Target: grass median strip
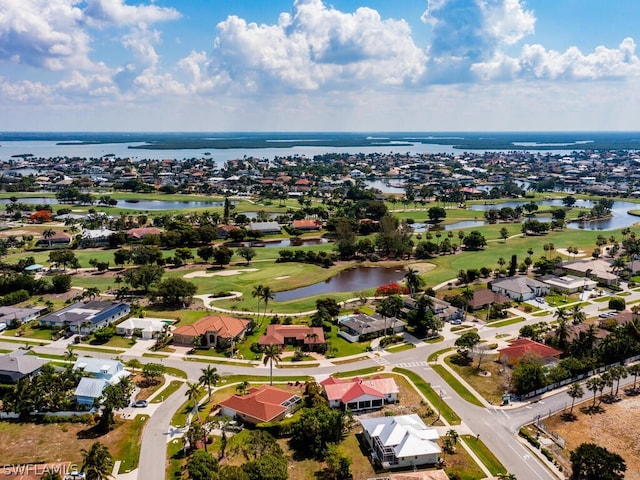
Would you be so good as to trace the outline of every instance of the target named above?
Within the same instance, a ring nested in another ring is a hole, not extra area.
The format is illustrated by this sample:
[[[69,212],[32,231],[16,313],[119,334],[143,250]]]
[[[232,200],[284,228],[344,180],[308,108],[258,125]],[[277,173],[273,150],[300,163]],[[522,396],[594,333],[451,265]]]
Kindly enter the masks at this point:
[[[441,365],[432,365],[432,367],[447,383],[450,387],[454,389],[459,396],[468,402],[478,406],[484,408],[484,406],[476,396],[472,393],[455,377],[444,367]]]
[[[427,399],[430,403],[450,425],[456,425],[460,424],[460,419],[457,415],[443,400],[427,382],[412,371],[401,368],[394,368],[393,372],[401,374],[410,380],[413,384]]]
[[[371,367],[355,370],[343,372],[337,372],[332,376],[339,378],[345,378],[368,375],[379,372],[384,370],[384,367],[380,366]]]
[[[520,317],[514,317],[516,318],[512,318],[500,321],[493,322],[486,325],[488,327],[496,328],[506,326],[524,321],[524,318]]]
[[[184,382],[174,380],[169,383],[170,384],[166,387],[157,395],[151,400],[151,403],[160,403],[166,399],[176,391],[177,391]]]
[[[501,473],[506,473],[506,469],[493,453],[491,452],[481,440],[474,436],[470,435],[462,435],[462,438],[466,444],[475,454],[494,477]]]
[[[137,468],[140,454],[142,431],[146,422],[148,421],[149,417],[148,415],[136,415],[132,421],[133,423],[130,434],[122,439],[121,449],[123,456],[119,459],[121,462],[118,474],[127,473]]]

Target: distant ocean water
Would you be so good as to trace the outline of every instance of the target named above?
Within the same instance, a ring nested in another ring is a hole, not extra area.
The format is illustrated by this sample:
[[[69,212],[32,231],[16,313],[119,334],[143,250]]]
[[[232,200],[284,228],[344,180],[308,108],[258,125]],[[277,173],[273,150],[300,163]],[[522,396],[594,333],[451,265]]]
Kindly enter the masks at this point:
[[[32,155],[37,158],[69,157],[98,158],[109,155],[137,160],[148,159],[172,159],[211,158],[221,165],[227,160],[251,156],[270,159],[279,156],[291,156],[295,155],[311,157],[321,154],[394,153],[434,153],[459,154],[465,151],[525,151],[561,154],[575,150],[596,149],[607,150],[618,149],[633,150],[640,149],[640,133],[636,132],[413,132],[333,133],[329,132],[257,133],[253,132],[227,133],[198,133],[182,132],[152,133],[136,132],[128,133],[80,132],[51,133],[45,132],[0,132],[0,161],[6,161],[18,155]]]

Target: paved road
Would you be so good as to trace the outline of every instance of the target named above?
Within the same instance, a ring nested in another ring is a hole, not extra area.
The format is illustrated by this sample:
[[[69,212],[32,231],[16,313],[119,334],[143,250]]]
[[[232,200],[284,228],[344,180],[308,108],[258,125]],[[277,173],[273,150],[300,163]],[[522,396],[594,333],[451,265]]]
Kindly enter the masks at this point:
[[[167,399],[162,402],[155,412],[150,418],[143,432],[142,441],[137,478],[141,480],[152,479],[161,479],[165,478],[166,466],[166,452],[168,437],[170,429],[170,421],[173,415],[184,402],[187,389],[186,383],[184,384]]]
[[[429,354],[453,345],[457,335],[444,331],[445,341],[435,344],[423,344],[417,348],[360,361],[352,364],[338,366],[323,361],[320,367],[309,367],[297,368],[294,372],[289,369],[274,369],[274,377],[295,375],[326,376],[335,372],[381,365],[390,368],[398,366],[412,370],[430,384],[437,391],[442,391],[442,397],[459,415],[466,427],[476,434],[480,434],[481,438],[510,472],[523,479],[548,480],[557,478],[543,465],[516,439],[516,432],[520,426],[533,420],[537,415],[546,416],[565,407],[569,400],[565,392],[552,394],[537,402],[525,404],[517,408],[505,409],[498,407],[481,408],[470,404],[457,395],[425,362]],[[164,462],[159,461],[164,455],[170,420],[173,414],[184,401],[186,386],[182,386],[180,390],[167,399],[155,412],[144,431],[138,478],[164,478]],[[516,324],[495,328],[480,326],[479,333],[482,338],[494,341],[497,334],[515,336],[523,325],[550,320],[554,310],[550,308],[548,316],[536,317],[518,311],[517,315],[526,319]],[[197,381],[205,364],[195,362],[188,362],[176,357],[163,359],[140,357],[136,351],[134,355],[122,354],[123,360],[136,357],[143,363],[156,362],[185,371],[191,381]],[[216,364],[220,376],[235,374],[256,375],[269,375],[269,367]],[[595,302],[583,308],[588,316],[593,316],[606,309],[606,303]],[[42,353],[61,353],[60,347],[49,345],[35,348]],[[628,303],[640,299],[640,292],[630,291],[630,295],[625,298]],[[21,345],[14,343],[2,343],[0,338],[0,348],[15,349]],[[104,352],[91,352],[91,356],[109,358],[114,356]]]

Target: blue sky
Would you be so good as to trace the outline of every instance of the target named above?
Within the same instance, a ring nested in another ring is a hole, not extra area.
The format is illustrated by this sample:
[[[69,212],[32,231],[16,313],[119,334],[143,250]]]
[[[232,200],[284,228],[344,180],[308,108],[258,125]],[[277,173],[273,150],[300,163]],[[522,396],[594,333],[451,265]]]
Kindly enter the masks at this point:
[[[637,116],[640,111],[640,61],[636,46],[640,32],[640,3],[636,0],[335,0],[331,2],[319,0],[0,0],[0,130],[95,131],[318,131],[638,130]]]

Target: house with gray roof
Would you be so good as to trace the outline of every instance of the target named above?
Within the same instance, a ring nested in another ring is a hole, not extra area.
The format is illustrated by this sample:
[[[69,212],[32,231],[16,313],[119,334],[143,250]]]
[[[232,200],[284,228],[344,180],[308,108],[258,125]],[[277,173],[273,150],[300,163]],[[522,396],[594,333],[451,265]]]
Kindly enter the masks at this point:
[[[44,307],[24,307],[2,306],[0,309],[0,322],[5,323],[9,326],[18,326],[31,320],[39,316],[42,311],[47,309]]]
[[[340,318],[338,322],[341,327],[341,335],[348,340],[354,342],[370,338],[374,338],[389,333],[393,334],[402,332],[407,323],[394,317],[385,318],[377,314],[370,315],[364,314],[355,314]]]
[[[529,300],[546,295],[549,293],[551,287],[543,282],[524,276],[514,276],[490,282],[490,287],[492,291],[506,296],[513,300],[520,301]]]
[[[371,449],[373,460],[379,460],[383,468],[412,468],[417,466],[437,463],[441,450],[437,443],[439,436],[437,430],[432,427],[427,427],[417,414],[410,414],[390,417],[360,418],[363,429],[363,437]]]
[[[39,373],[42,367],[47,361],[32,355],[26,355],[27,351],[19,350],[0,356],[0,384],[15,384],[20,380],[27,377],[31,377]]]
[[[79,357],[74,364],[73,368],[91,376],[82,377],[74,393],[77,403],[82,405],[93,406],[96,400],[101,396],[104,389],[107,385],[112,385],[116,384],[123,378],[129,376],[129,372],[125,370],[124,365],[120,362],[115,360],[89,357]]]
[[[272,222],[253,222],[247,225],[248,230],[256,231],[260,232],[264,234],[272,234],[281,233],[281,228],[278,222],[270,221]]]
[[[97,329],[108,325],[124,317],[130,313],[131,309],[130,305],[126,303],[105,301],[91,301],[86,303],[82,301],[52,313],[43,317],[39,320],[40,325],[44,326],[61,328],[68,327],[72,332],[81,333],[91,333]]]

